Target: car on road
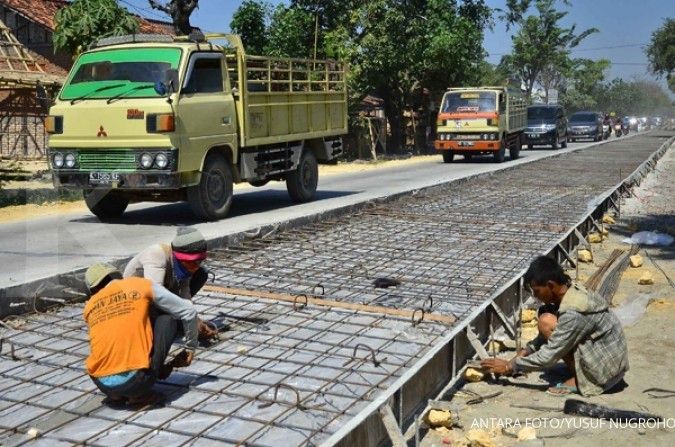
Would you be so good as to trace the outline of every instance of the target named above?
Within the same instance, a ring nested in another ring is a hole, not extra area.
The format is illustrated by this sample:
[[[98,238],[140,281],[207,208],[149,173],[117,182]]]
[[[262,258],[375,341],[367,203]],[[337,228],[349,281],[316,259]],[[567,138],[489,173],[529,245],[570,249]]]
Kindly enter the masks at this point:
[[[525,139],[528,149],[532,149],[534,145],[550,145],[554,149],[561,147],[567,147],[568,136],[567,129],[567,121],[563,107],[559,105],[533,105],[528,107],[527,112],[527,126],[525,132]]]
[[[603,138],[603,131],[602,126],[603,120],[603,116],[600,112],[586,111],[581,111],[572,114],[569,119],[568,129],[567,130],[570,142],[572,142],[583,139],[590,139],[594,141],[601,141]]]

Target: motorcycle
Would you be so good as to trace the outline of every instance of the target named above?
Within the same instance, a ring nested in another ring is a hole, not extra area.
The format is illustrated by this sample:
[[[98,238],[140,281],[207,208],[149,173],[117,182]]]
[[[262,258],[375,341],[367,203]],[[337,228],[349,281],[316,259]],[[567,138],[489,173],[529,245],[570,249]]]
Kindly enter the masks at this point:
[[[621,136],[622,134],[622,126],[620,123],[616,123],[615,125],[614,123],[614,129],[615,135],[617,138]]]
[[[608,139],[611,134],[611,128],[610,124],[606,123],[607,124],[603,124],[602,129],[603,127],[603,139]]]

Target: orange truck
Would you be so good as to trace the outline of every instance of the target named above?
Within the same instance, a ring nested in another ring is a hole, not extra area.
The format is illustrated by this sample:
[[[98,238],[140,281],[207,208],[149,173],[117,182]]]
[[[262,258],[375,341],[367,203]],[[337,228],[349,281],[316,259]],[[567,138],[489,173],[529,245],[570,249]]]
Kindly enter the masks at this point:
[[[457,153],[469,161],[474,155],[491,154],[495,162],[500,163],[504,161],[507,147],[511,159],[517,159],[524,139],[523,134],[527,121],[527,104],[521,93],[517,90],[507,87],[475,87],[471,88],[449,88],[444,95],[438,117],[435,149],[442,154],[445,163],[451,163]]]

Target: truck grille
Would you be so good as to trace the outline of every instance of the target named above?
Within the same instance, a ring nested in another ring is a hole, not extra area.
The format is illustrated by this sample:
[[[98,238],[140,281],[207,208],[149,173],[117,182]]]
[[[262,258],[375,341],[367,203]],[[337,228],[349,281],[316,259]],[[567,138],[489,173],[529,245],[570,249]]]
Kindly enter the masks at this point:
[[[137,168],[135,152],[126,150],[85,150],[79,152],[79,164],[80,170],[134,170]]]

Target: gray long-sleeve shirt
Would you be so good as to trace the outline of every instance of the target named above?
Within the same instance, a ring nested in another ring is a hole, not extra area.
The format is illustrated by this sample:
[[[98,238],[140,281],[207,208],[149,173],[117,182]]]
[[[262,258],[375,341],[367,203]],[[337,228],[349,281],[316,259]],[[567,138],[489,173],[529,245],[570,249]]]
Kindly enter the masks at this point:
[[[152,287],[153,295],[153,303],[161,310],[181,321],[183,325],[187,349],[194,351],[198,344],[198,324],[197,311],[192,303],[172,293],[163,286],[153,283]]]
[[[191,299],[189,278],[182,280],[178,280],[175,275],[173,269],[173,261],[170,246],[165,244],[155,244],[146,248],[131,259],[125,268],[123,275],[125,278],[134,276],[139,277],[143,277],[163,286],[173,293],[185,299]]]
[[[609,309],[603,298],[596,294],[588,291],[581,285],[573,284],[566,293],[560,305],[557,324],[548,342],[540,336],[528,345],[529,355],[512,360],[512,366],[515,372],[524,372],[547,369],[551,367],[570,352],[574,353],[574,358],[578,389],[583,396],[590,396],[600,394],[619,381],[628,369],[627,345],[619,319]]]

